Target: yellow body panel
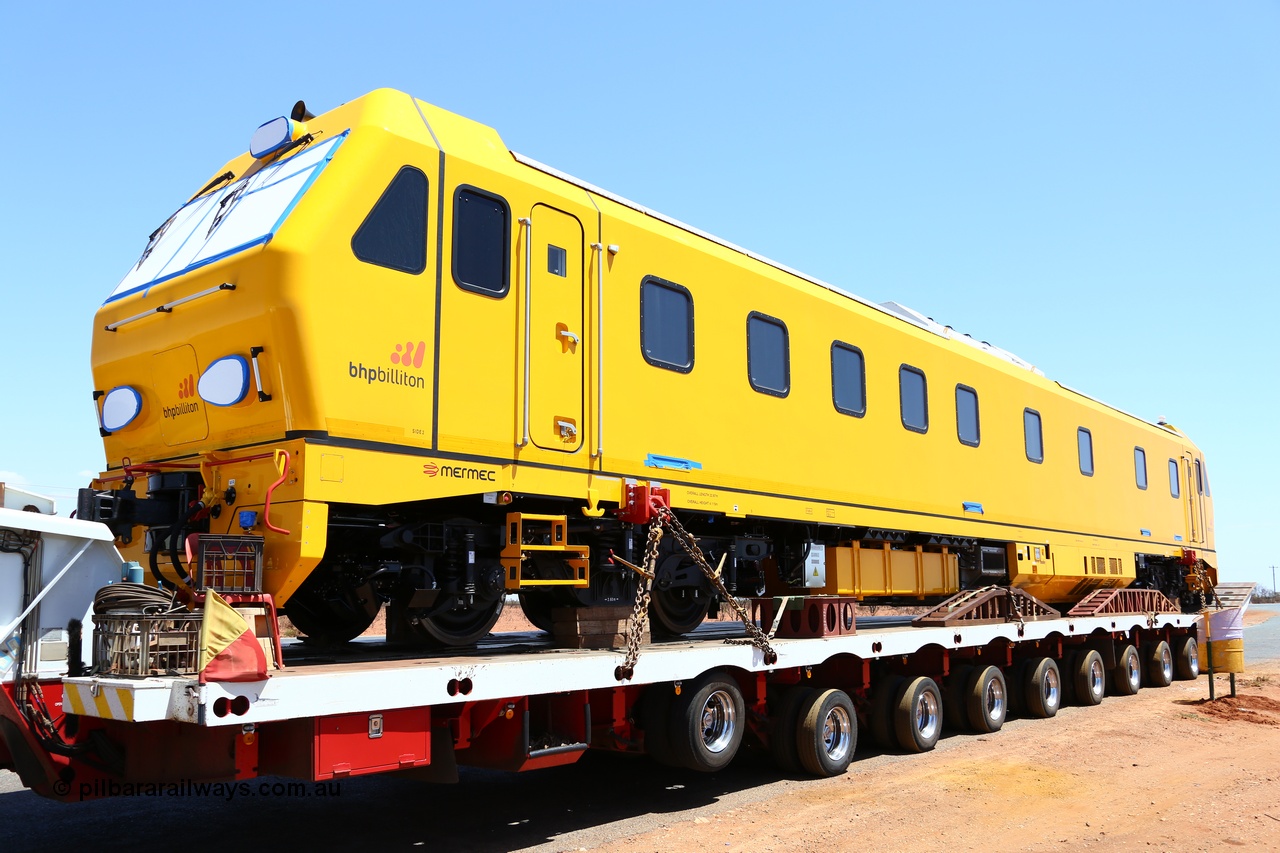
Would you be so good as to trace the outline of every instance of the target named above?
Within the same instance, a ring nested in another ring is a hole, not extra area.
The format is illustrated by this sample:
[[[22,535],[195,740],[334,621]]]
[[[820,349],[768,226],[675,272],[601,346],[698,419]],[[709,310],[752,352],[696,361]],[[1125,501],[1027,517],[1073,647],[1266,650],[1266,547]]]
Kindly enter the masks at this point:
[[[138,420],[105,438],[111,485],[125,462],[226,460],[284,448],[292,451],[290,477],[273,495],[271,521],[289,534],[266,530],[267,589],[283,603],[324,555],[326,506],[383,506],[497,492],[570,498],[582,507],[617,503],[625,478],[661,482],[677,507],[722,516],[917,532],[1044,545],[1051,557],[1011,564],[1011,581],[1050,601],[1077,597],[1083,585],[1132,582],[1135,553],[1175,556],[1190,547],[1214,561],[1212,503],[1193,475],[1201,453],[1178,431],[1131,417],[1013,363],[923,328],[587,187],[515,159],[493,130],[391,90],[379,90],[306,122],[319,140],[350,133],[267,245],[248,249],[102,306],[94,322],[94,387],[134,386],[144,397]],[[426,264],[418,274],[362,262],[352,254],[352,237],[397,173],[408,165],[428,180]],[[500,196],[510,209],[507,292],[485,295],[454,282],[454,197],[461,186]],[[957,586],[955,556],[912,551],[891,553],[877,574],[850,572],[869,553],[842,547],[835,552],[830,593],[930,596]],[[687,287],[694,303],[694,364],[686,373],[646,363],[641,349],[640,282],[650,275]],[[758,393],[747,379],[746,325],[750,311],[781,319],[789,334],[789,388],[785,397]],[[258,349],[262,394],[226,408],[188,399],[184,392],[216,358]],[[236,510],[261,508],[275,469],[265,460],[217,465],[213,501],[234,478],[241,496],[213,526],[234,533]],[[832,343],[856,345],[865,356],[866,413],[859,418],[832,405]],[[898,384],[902,364],[927,376],[928,432],[903,429]],[[959,383],[977,390],[982,438],[975,448],[957,440],[955,390]],[[1029,462],[1024,449],[1023,412],[1030,407],[1042,416],[1044,462]],[[108,331],[103,327],[223,283],[236,286]],[[1091,431],[1095,473],[1083,476],[1076,461],[1078,427]],[[1134,447],[1146,452],[1148,488],[1135,486]],[[1092,574],[1092,557],[1120,560],[1121,573]],[[688,460],[688,471],[650,467],[653,456]],[[1165,471],[1170,459],[1177,467],[1182,496],[1172,497]],[[252,160],[245,154],[225,167],[241,175]],[[560,269],[548,246],[565,250]]]

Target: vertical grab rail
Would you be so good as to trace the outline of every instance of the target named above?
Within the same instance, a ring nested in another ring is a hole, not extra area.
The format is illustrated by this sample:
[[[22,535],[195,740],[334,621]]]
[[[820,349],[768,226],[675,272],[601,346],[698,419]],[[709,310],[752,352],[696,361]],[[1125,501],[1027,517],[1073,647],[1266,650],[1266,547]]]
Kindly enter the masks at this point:
[[[530,311],[531,295],[531,262],[532,222],[531,217],[521,217],[518,222],[525,229],[524,321],[523,407],[523,428],[522,437],[517,446],[522,448],[530,444],[530,339],[531,317]]]
[[[597,458],[601,457],[603,452],[602,422],[603,404],[603,293],[604,255],[605,247],[603,243],[592,243],[591,247],[597,254],[596,331],[594,343],[596,351],[596,412],[595,425],[596,447],[593,456]]]

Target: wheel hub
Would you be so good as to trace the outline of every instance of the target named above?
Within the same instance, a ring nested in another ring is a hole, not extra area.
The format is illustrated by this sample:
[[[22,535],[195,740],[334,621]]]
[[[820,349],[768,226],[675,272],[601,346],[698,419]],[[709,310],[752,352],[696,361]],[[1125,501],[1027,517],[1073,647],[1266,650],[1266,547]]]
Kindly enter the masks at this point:
[[[723,752],[733,741],[737,723],[735,706],[732,698],[726,691],[718,690],[710,694],[705,703],[701,714],[703,739],[706,749],[713,753]]]

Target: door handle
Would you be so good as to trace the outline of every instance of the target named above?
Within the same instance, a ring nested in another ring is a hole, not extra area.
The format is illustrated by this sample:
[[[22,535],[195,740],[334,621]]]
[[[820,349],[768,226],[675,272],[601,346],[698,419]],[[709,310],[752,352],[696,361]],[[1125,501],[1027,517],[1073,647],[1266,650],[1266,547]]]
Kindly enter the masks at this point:
[[[568,339],[575,346],[579,344],[579,336],[567,329],[562,328],[558,330],[558,336]]]
[[[577,434],[577,429],[575,423],[561,419],[557,419],[556,423],[561,435],[562,439],[573,439]]]

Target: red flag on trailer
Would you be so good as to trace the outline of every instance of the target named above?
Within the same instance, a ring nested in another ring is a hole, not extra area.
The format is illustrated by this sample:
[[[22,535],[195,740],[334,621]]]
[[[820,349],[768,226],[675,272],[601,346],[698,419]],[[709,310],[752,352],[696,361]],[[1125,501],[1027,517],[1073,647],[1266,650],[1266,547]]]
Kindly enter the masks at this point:
[[[201,628],[201,649],[199,663],[199,682],[239,682],[264,680],[268,677],[266,659],[260,644],[243,616],[215,591],[208,590],[205,597],[203,622]]]

